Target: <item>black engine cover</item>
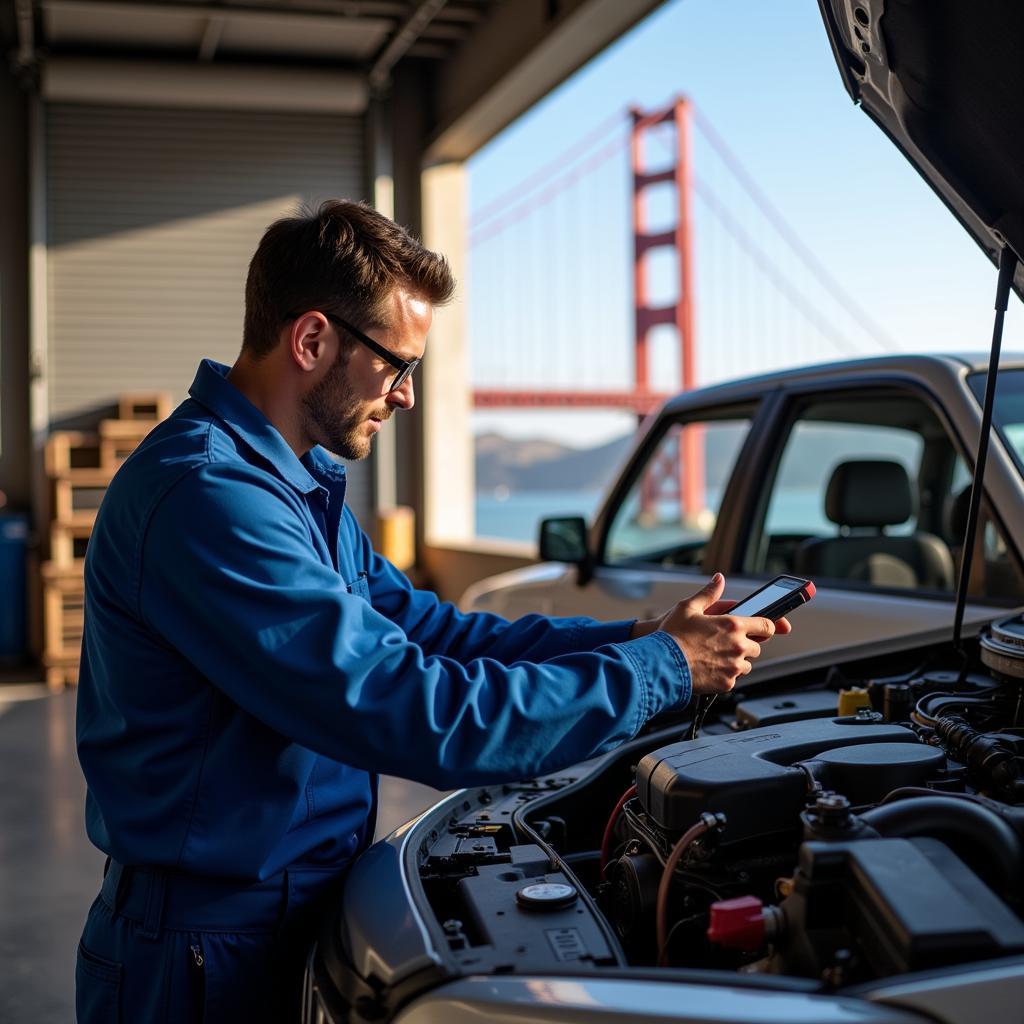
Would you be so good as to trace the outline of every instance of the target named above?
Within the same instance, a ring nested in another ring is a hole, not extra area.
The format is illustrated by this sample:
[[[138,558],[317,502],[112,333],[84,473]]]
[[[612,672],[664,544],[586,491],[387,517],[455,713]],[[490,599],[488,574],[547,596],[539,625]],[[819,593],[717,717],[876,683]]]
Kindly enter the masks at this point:
[[[904,727],[849,717],[800,721],[727,735],[712,735],[663,747],[642,758],[636,773],[637,797],[648,814],[661,828],[679,833],[694,824],[702,812],[723,812],[728,820],[721,842],[731,843],[793,827],[805,805],[808,782],[807,773],[795,764],[813,759],[826,752],[857,744],[919,744],[914,732]],[[892,788],[901,785],[898,769],[893,774]],[[864,768],[877,774],[878,765],[865,764]],[[882,761],[901,761],[890,754]]]

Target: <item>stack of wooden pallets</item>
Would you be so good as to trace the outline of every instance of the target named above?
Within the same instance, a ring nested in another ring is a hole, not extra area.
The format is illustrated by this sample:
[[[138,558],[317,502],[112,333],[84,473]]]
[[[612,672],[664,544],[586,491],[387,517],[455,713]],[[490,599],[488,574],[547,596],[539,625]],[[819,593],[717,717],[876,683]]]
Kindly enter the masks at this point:
[[[51,690],[77,684],[84,618],[84,554],[102,498],[116,470],[154,426],[171,413],[171,396],[162,393],[124,394],[118,400],[118,418],[101,420],[95,433],[60,430],[51,434],[46,444],[46,472],[51,484],[52,516],[49,540],[49,560],[42,564],[44,641],[43,661]]]

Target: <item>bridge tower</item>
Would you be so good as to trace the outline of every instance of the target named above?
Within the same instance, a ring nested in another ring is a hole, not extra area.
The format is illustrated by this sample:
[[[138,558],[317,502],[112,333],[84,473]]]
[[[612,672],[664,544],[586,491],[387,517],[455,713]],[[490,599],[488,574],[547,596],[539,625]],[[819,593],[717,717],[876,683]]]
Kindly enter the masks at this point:
[[[650,377],[650,332],[657,326],[670,325],[676,328],[682,391],[696,387],[696,350],[693,269],[690,137],[690,106],[682,96],[665,109],[654,111],[632,110],[631,156],[633,189],[635,344],[635,390],[643,395],[674,389],[652,385]],[[645,485],[645,503],[651,508],[658,498],[678,498],[685,521],[697,524],[705,508],[703,430],[697,425],[680,431],[678,457],[666,460]],[[675,302],[664,306],[652,306],[649,296],[647,257],[651,251],[666,248],[676,251],[678,281]],[[651,233],[647,227],[645,194],[650,187],[668,182],[675,186],[677,216],[674,227]],[[671,122],[674,126],[674,145],[670,163],[650,172],[643,143],[650,128]]]

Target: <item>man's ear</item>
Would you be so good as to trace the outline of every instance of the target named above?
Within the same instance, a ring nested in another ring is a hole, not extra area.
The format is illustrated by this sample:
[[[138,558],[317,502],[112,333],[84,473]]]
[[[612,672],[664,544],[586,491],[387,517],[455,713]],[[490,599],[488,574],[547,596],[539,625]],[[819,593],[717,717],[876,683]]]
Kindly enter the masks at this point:
[[[295,319],[288,330],[288,348],[291,359],[301,369],[308,372],[316,370],[330,354],[332,340],[327,321],[323,314],[316,312],[310,312]]]

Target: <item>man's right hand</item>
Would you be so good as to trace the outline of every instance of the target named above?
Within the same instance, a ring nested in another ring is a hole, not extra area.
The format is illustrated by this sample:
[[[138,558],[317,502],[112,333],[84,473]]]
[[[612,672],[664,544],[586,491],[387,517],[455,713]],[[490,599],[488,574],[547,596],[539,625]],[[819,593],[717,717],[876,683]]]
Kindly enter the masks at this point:
[[[724,588],[724,577],[717,573],[709,583],[687,600],[681,601],[657,621],[657,628],[671,635],[684,654],[690,667],[693,694],[711,694],[727,692],[733,688],[737,679],[751,671],[751,660],[760,655],[760,643],[779,633],[789,632],[789,623],[783,618],[777,624],[764,617],[730,616],[727,611],[733,602],[720,602]]]

